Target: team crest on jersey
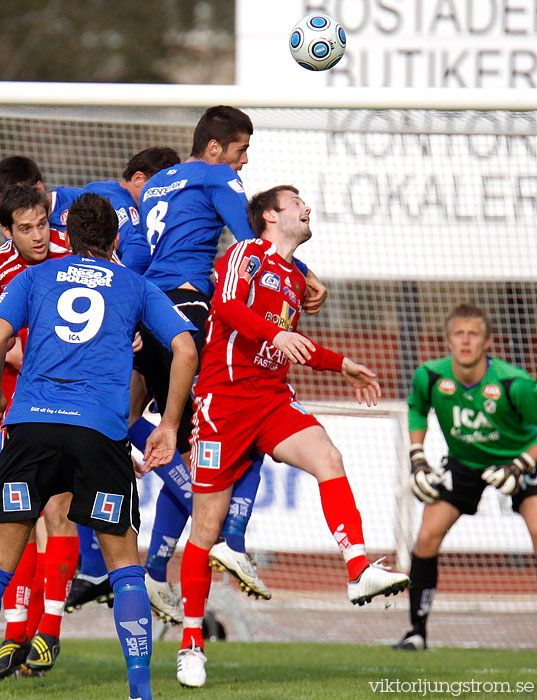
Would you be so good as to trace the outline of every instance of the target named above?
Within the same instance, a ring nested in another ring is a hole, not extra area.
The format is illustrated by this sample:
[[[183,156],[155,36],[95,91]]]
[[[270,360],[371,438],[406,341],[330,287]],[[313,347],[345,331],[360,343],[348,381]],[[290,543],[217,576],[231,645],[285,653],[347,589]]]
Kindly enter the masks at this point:
[[[438,390],[442,393],[449,395],[453,395],[456,390],[456,385],[454,381],[448,378],[444,378],[439,382],[438,386]]]
[[[31,502],[28,485],[26,482],[8,482],[4,484],[3,491],[3,508],[4,512],[23,511],[31,511]]]
[[[236,192],[240,194],[244,193],[244,189],[243,185],[241,181],[237,179],[234,179],[227,182],[227,184]]]
[[[250,282],[252,278],[260,267],[261,265],[260,259],[256,256],[252,255],[252,256],[243,259],[239,268],[239,274],[240,278],[244,279],[248,282]]]
[[[484,409],[487,413],[491,414],[495,413],[497,408],[497,404],[495,400],[491,399],[487,399],[483,404]]]
[[[131,206],[130,208],[129,206],[129,211],[132,223],[136,226],[138,225],[140,220],[138,211],[136,208]]]
[[[123,495],[108,493],[97,491],[94,502],[93,508],[91,514],[92,518],[101,520],[112,523],[119,523],[122,504],[124,497]]]
[[[66,225],[69,211],[69,209],[66,209],[61,213],[60,220],[63,225]]]
[[[221,443],[214,441],[199,441],[199,451],[198,455],[197,466],[206,469],[220,469],[221,453]]]
[[[260,285],[266,287],[275,291],[280,291],[280,277],[276,274],[272,272],[265,272],[262,276],[260,281]]]
[[[488,384],[483,387],[482,392],[483,396],[490,399],[498,400],[501,396],[501,390],[500,386],[493,384]]]
[[[58,271],[56,280],[60,282],[77,283],[81,284],[89,288],[95,288],[101,286],[105,286],[110,287],[114,273],[109,269],[95,265],[87,265],[79,264],[77,265],[69,265],[67,271]]]

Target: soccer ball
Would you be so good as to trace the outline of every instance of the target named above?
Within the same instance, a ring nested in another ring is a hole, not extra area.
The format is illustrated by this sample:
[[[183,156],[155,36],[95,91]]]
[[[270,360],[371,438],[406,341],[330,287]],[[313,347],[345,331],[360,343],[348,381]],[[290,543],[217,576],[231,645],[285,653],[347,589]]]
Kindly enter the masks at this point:
[[[338,63],[344,54],[346,45],[346,38],[345,31],[336,20],[325,14],[318,13],[305,16],[296,24],[291,33],[289,43],[291,54],[300,66],[309,70],[317,71],[330,69]]]

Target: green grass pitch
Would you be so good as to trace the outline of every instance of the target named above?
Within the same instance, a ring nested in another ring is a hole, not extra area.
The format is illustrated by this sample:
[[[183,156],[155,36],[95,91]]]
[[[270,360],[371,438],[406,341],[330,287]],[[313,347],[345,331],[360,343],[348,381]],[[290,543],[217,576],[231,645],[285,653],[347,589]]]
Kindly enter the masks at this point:
[[[206,650],[209,660],[207,665],[208,681],[204,689],[190,690],[182,688],[175,679],[176,642],[155,642],[152,662],[153,700],[208,699],[229,700],[361,700],[423,697],[436,700],[443,698],[515,698],[529,700],[537,697],[537,668],[534,651],[517,651],[433,648],[423,653],[397,652],[387,647],[343,644],[209,643]],[[5,679],[0,682],[0,699],[49,700],[127,700],[128,696],[125,667],[118,642],[111,640],[74,640],[66,639],[56,666],[45,679]]]

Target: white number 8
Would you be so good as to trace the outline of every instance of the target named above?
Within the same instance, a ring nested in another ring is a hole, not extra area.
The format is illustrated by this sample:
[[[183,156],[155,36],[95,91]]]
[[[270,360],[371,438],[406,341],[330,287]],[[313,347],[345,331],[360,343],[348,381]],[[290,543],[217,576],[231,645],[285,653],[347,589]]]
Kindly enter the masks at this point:
[[[82,343],[86,342],[95,336],[101,327],[104,316],[105,308],[105,303],[102,294],[96,290],[76,288],[71,288],[62,293],[57,302],[57,310],[62,319],[71,324],[87,323],[80,331],[74,331],[68,326],[55,326],[55,332],[63,341],[71,343]],[[90,304],[88,309],[81,313],[74,310],[73,305],[75,301],[80,298],[84,298],[89,300]]]

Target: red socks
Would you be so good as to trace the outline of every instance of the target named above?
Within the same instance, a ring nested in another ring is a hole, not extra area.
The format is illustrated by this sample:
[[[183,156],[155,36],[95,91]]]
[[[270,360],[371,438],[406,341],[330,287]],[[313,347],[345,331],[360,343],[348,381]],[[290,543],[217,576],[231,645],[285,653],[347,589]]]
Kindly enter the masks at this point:
[[[78,536],[73,537],[48,537],[45,561],[45,589],[44,612],[38,627],[38,632],[59,637],[64,607],[76,569],[79,550]]]
[[[44,606],[44,574],[45,552],[37,552],[37,558],[35,572],[32,582],[28,612],[27,627],[27,635],[30,640],[34,637],[40,620],[43,614]]]
[[[181,649],[196,646],[204,649],[204,642],[202,634],[202,623],[211,583],[211,569],[208,564],[209,550],[200,548],[188,541],[184,551],[181,566],[181,586],[184,609],[183,634]]]
[[[27,621],[31,587],[36,567],[37,551],[36,542],[27,544],[13,577],[3,596],[3,603],[6,621],[5,639],[10,639],[16,642],[24,642],[27,638]]]
[[[346,561],[350,581],[355,580],[369,564],[365,554],[365,548],[361,517],[355,503],[354,497],[346,476],[324,481],[319,484],[320,493],[323,510],[327,524],[337,543]]]

